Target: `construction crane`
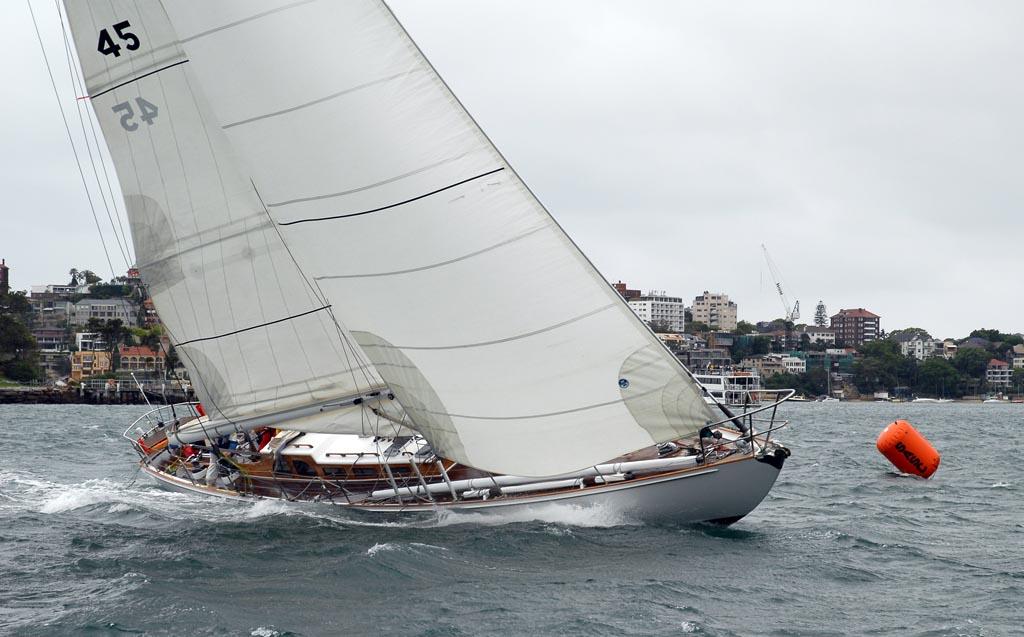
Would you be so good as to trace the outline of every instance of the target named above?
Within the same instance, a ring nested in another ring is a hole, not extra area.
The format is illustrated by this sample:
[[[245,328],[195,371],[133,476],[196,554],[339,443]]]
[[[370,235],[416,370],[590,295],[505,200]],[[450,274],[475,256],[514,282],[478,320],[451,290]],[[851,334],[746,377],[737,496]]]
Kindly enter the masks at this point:
[[[768,253],[766,246],[763,244],[761,245],[769,270],[770,274],[776,287],[785,311],[784,320],[789,323],[794,323],[800,316],[799,300],[796,300],[791,306],[782,286],[781,280],[781,276],[775,264]]]

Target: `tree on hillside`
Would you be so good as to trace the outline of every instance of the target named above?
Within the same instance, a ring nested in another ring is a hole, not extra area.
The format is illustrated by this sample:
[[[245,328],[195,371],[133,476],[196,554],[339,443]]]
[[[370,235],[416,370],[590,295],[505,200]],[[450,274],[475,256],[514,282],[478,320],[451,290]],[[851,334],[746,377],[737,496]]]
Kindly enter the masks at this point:
[[[826,307],[822,300],[819,300],[815,311],[814,322],[817,327],[827,327],[831,319],[828,315]]]
[[[661,320],[654,320],[649,323],[652,330],[656,333],[674,333],[675,331],[671,326],[670,322]]]
[[[995,329],[979,329],[971,331],[969,337],[983,338],[993,343],[1000,343],[1004,346],[1011,346],[1019,344],[1024,344],[1024,339],[1020,335],[1003,333]]]
[[[13,291],[6,294],[0,294],[0,314],[4,315],[8,315],[16,317],[26,325],[31,326],[34,319],[34,312],[26,294],[24,291]]]
[[[863,393],[885,390],[904,385],[913,385],[918,377],[917,360],[911,357],[906,357],[901,354],[898,344],[889,340],[876,340],[864,344],[858,349],[863,358],[854,364],[854,383],[859,391]]]
[[[1021,393],[1024,392],[1024,369],[1016,369],[1013,373],[1011,382],[1012,386],[1017,393]]]
[[[684,332],[692,334],[701,333],[705,333],[710,331],[710,327],[702,322],[694,321],[687,323]]]
[[[74,286],[78,284],[79,273],[77,268],[71,268],[69,271],[70,280],[69,285]]]
[[[910,336],[916,336],[922,339],[930,339],[932,338],[928,331],[922,328],[916,327],[910,327],[890,331],[887,336],[891,340],[895,340],[897,337],[905,335]]]
[[[27,326],[13,314],[0,314],[0,372],[9,379],[21,382],[35,380],[41,377],[41,371],[38,365],[38,354],[36,342]]]
[[[953,364],[957,370],[963,374],[973,378],[983,378],[988,364],[992,357],[990,352],[984,349],[978,348],[961,348],[957,353],[953,360]]]
[[[960,396],[959,384],[960,376],[955,366],[943,358],[932,357],[926,360],[919,366],[917,382],[914,389],[919,393],[928,394],[939,397],[952,396]]]
[[[78,272],[78,280],[83,283],[91,285],[102,282],[102,278],[100,277],[90,270],[82,270]]]
[[[746,321],[741,320],[737,324],[737,326],[733,333],[741,335],[751,334],[757,331],[756,326]]]

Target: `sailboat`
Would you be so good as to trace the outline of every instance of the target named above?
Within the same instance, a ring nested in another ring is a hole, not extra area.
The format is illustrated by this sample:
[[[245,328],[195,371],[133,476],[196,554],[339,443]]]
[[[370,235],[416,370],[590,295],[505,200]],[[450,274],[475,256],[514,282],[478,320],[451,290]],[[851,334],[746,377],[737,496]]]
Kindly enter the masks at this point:
[[[378,0],[198,3],[182,0],[63,0],[88,94],[118,174],[141,275],[200,401],[156,408],[124,432],[140,455],[140,468],[166,488],[239,500],[268,498],[317,502],[392,515],[449,510],[491,511],[552,505],[605,506],[645,519],[734,522],[758,506],[774,483],[789,452],[772,434],[787,423],[775,418],[780,399],[739,415],[703,400],[707,393],[610,286],[535,197],[435,71],[386,4]]]

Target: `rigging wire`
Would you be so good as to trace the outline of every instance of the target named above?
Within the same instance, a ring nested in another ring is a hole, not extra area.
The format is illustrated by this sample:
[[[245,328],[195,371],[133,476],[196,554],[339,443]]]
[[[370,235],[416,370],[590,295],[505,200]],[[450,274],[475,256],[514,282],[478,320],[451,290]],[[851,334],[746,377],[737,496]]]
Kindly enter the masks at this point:
[[[90,208],[107,262],[113,277],[117,277],[106,243],[98,217],[95,204],[85,176],[85,171],[71,132],[70,126],[61,101],[60,95],[46,51],[33,8],[30,0],[26,0],[40,48],[54,93],[62,118],[67,136],[72,149],[84,189],[85,189]]]
[[[90,107],[81,100],[76,100],[77,108],[84,138],[85,138],[98,188],[99,188],[109,220],[127,269],[132,267],[132,259],[128,236],[121,221],[121,216],[117,206],[117,199],[102,152],[104,145],[100,141],[95,121],[90,112]],[[69,71],[74,92],[83,95],[89,94],[79,67],[74,61],[73,49],[60,5],[59,0],[55,0],[55,7],[60,21]],[[107,190],[104,192],[89,143],[89,134],[91,129],[93,142],[106,185]],[[86,129],[83,120],[82,110],[86,111],[83,118],[88,120],[90,129]],[[109,193],[110,207],[107,206],[106,193]],[[113,220],[117,221],[116,227]]]
[[[299,264],[291,249],[253,181],[250,177],[250,182],[263,210],[279,238],[288,255],[300,275],[313,295],[321,305],[325,305],[342,343],[342,350],[346,358],[346,363],[352,376],[353,385],[357,391],[361,391],[359,381],[356,376],[356,368],[361,372],[368,391],[376,385],[368,372],[371,362],[363,359],[359,348],[352,343],[347,330],[342,327],[325,295],[317,282],[310,279]],[[356,363],[354,366],[349,358],[350,351]],[[364,413],[363,426],[367,424]]]

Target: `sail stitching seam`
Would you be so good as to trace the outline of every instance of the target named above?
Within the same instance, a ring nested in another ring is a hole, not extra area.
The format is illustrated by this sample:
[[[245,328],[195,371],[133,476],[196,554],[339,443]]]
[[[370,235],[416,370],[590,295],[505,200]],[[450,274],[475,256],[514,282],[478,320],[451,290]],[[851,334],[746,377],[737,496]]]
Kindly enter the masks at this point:
[[[248,331],[303,317],[318,312],[328,309],[332,306],[329,304],[324,306],[298,314],[267,322],[261,324],[239,329],[234,331],[218,335],[206,337],[201,337],[178,343],[175,345],[178,347],[198,342],[218,339]]]
[[[559,411],[546,413],[517,416],[479,416],[438,412],[423,410],[434,415],[440,415],[447,416],[451,418],[460,418],[474,420],[523,420],[564,415],[613,405],[633,400],[650,395],[668,388],[668,384],[666,384],[636,395],[595,404]]]
[[[89,96],[89,99],[94,99],[124,86],[160,72],[180,65],[189,62],[189,59],[185,59],[157,69],[131,79],[122,82],[104,90]]]
[[[389,346],[378,344],[364,345],[364,347],[388,347],[405,350],[445,350],[471,348],[504,343],[529,337],[557,329],[615,307],[616,303],[611,303],[588,312],[547,327],[526,333],[495,340],[475,343],[445,346],[401,346],[395,345]]]
[[[528,237],[550,227],[546,225],[531,230],[498,243],[462,256],[439,262],[414,268],[394,271],[374,273],[342,275],[328,275],[315,277],[316,280],[328,280],[362,278],[389,276],[412,273],[436,268],[456,263],[486,253]]]
[[[275,203],[265,204],[267,208],[285,206],[290,204],[321,200],[345,196],[372,189],[380,186],[387,185],[414,175],[420,174],[437,167],[462,159],[475,151],[467,151],[460,154],[387,179],[348,190],[334,193],[298,198]]]
[[[417,71],[413,70],[400,73],[363,83],[311,101],[291,107],[241,120],[227,124],[221,128],[226,129],[286,114],[329,101],[348,94],[409,75]]]
[[[360,216],[377,212],[401,206],[451,189],[496,173],[505,170],[504,166],[499,168],[471,177],[445,187],[399,202],[385,206],[361,212],[314,218],[301,219],[292,221],[278,223],[282,226],[288,226],[302,223],[322,221],[339,219]]]

